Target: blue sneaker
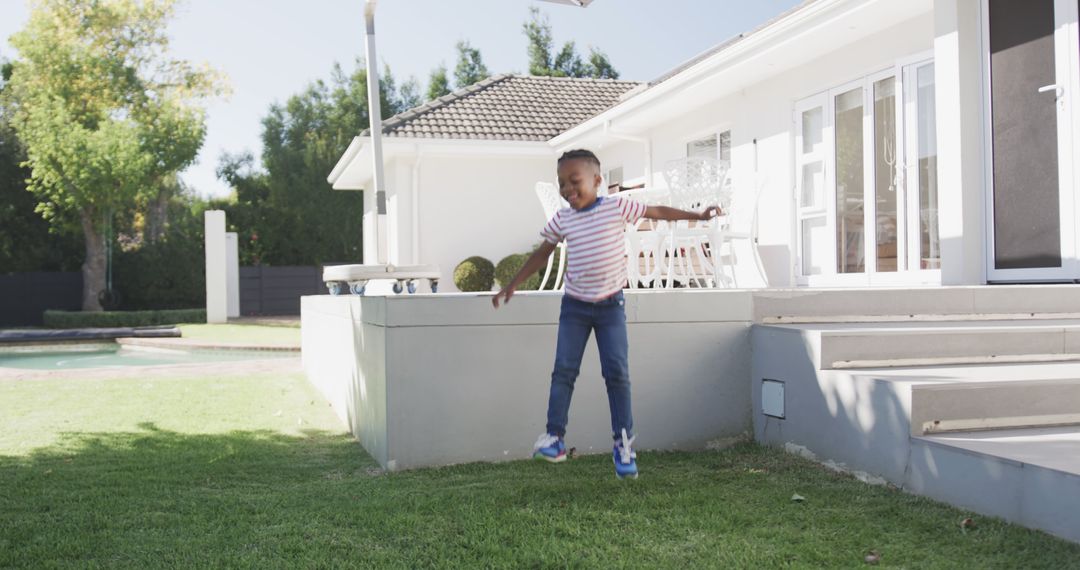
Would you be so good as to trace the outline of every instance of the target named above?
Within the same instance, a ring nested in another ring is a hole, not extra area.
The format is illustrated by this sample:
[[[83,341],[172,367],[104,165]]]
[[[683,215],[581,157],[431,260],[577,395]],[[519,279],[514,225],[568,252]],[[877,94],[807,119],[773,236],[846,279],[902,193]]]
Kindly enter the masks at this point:
[[[636,463],[636,454],[631,447],[634,437],[628,437],[626,430],[622,428],[621,439],[616,440],[613,451],[613,459],[616,475],[620,479],[628,478],[636,479],[638,476],[638,471]]]
[[[566,448],[564,442],[559,436],[552,434],[544,433],[538,439],[534,446],[533,459],[543,460],[554,463],[562,462],[566,460],[567,456]]]

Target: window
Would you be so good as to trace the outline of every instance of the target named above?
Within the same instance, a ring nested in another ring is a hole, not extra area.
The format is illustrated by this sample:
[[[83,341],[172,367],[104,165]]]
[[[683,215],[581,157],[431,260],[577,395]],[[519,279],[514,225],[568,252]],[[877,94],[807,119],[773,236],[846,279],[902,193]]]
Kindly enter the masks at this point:
[[[731,155],[731,133],[729,129],[716,134],[699,139],[687,143],[686,156],[689,158],[706,158],[718,160],[726,164],[730,165]]]
[[[937,209],[936,154],[933,78],[933,62],[925,61],[886,70],[800,101],[795,106],[796,237],[797,271],[804,282],[872,283],[886,281],[883,276],[908,271],[940,269]]]

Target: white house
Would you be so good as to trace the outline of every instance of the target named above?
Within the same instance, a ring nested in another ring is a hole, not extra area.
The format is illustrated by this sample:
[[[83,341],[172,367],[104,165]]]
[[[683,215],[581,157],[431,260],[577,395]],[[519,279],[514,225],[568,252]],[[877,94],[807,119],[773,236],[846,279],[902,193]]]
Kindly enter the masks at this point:
[[[663,185],[657,164],[702,152],[728,158],[745,183],[761,177],[765,182],[759,215],[759,245],[772,286],[829,286],[1071,281],[1080,277],[1074,144],[1080,115],[1074,108],[1080,81],[1075,2],[987,0],[810,0],[755,30],[717,46],[649,84],[647,89],[550,141],[555,150],[584,146],[598,149],[604,163],[623,165],[628,177],[643,176],[650,184]]]
[[[806,454],[874,480],[1080,541],[1080,288],[1080,206],[1076,160],[1080,147],[1080,36],[1077,3],[1063,0],[808,0],[762,26],[714,47],[648,84],[612,83],[608,102],[529,142],[401,138],[388,126],[390,258],[445,265],[476,253],[497,257],[531,245],[542,215],[532,191],[535,182],[553,179],[553,157],[571,147],[595,149],[611,178],[663,188],[665,164],[693,155],[730,161],[735,192],[760,192],[756,241],[768,275],[768,289],[631,291],[625,296],[641,449],[702,449],[739,435],[751,424],[756,441]],[[540,414],[557,326],[557,295],[534,292],[496,312],[482,295],[341,297],[313,296],[303,298],[303,349],[307,373],[374,457],[389,469],[525,456],[526,440],[544,426]],[[603,423],[607,409],[595,353],[588,349],[574,409],[586,411],[574,437],[579,450],[610,450]],[[330,176],[336,187],[363,188],[369,178],[360,137]],[[487,111],[467,121],[506,120],[509,131],[528,120],[540,100],[519,98],[530,111],[517,117]],[[586,96],[580,93],[547,112],[568,113]],[[498,78],[492,81],[538,85],[558,80]]]
[[[538,232],[544,223],[543,210],[534,193],[535,182],[555,180],[555,153],[547,140],[618,102],[620,96],[640,84],[626,81],[498,75],[383,121],[387,195],[382,205],[372,191],[364,194],[364,260],[376,259],[373,216],[377,210],[384,214],[386,257],[393,264],[438,264],[444,275],[442,289],[455,291],[450,275],[457,264],[469,256],[481,255],[496,263],[506,254],[527,252],[539,241]],[[366,131],[354,139],[327,179],[338,190],[359,190],[370,186],[372,179],[371,141]]]
[[[771,286],[931,285],[1071,281],[1080,277],[1076,157],[1073,141],[1080,126],[1080,113],[1073,109],[1080,83],[1076,5],[1050,0],[1019,3],[1002,0],[810,0],[754,30],[722,43],[643,87],[633,83],[499,76],[386,121],[390,260],[439,264],[448,270],[473,253],[496,258],[530,246],[540,212],[531,192],[534,182],[552,179],[551,159],[566,148],[596,149],[607,169],[663,187],[662,166],[669,160],[702,153],[730,160],[737,181],[763,180],[758,242]],[[363,134],[355,140],[329,178],[336,189],[359,189],[371,178],[369,150]],[[365,211],[371,216],[377,199],[370,196]]]

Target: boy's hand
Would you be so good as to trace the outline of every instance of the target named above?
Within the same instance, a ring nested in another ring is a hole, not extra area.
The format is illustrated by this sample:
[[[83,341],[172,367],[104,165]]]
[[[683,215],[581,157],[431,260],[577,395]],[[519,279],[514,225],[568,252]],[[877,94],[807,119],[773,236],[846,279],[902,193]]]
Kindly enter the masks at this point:
[[[508,303],[514,292],[513,288],[505,288],[496,293],[492,299],[493,308],[498,309],[500,306],[500,297],[504,298],[503,299],[503,303],[509,304]]]
[[[707,221],[715,217],[722,215],[722,211],[720,207],[716,205],[713,205],[708,207],[703,211],[699,215],[699,220],[703,221]]]

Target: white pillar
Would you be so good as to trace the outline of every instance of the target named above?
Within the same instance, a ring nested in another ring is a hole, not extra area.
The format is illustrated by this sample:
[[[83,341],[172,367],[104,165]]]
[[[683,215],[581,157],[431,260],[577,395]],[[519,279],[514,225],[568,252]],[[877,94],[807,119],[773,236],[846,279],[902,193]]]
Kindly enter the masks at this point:
[[[218,210],[208,210],[204,215],[206,300],[207,323],[222,323],[227,322],[227,275],[225,225],[225,212]]]
[[[939,197],[939,225],[941,244],[942,285],[976,285],[985,283],[986,238],[985,211],[986,206],[985,157],[983,144],[984,118],[983,112],[984,96],[980,2],[973,0],[936,0],[934,4],[935,20],[934,58],[935,67]]]
[[[236,232],[225,232],[226,282],[226,289],[227,293],[226,298],[226,313],[228,318],[235,318],[240,316],[239,266],[238,245],[238,238]]]

